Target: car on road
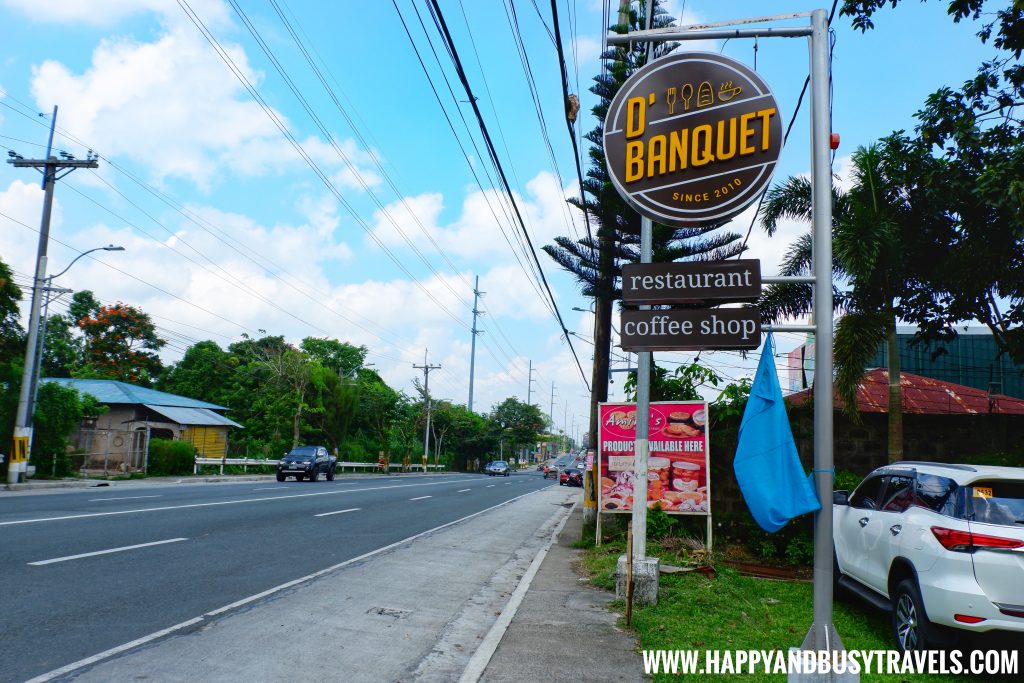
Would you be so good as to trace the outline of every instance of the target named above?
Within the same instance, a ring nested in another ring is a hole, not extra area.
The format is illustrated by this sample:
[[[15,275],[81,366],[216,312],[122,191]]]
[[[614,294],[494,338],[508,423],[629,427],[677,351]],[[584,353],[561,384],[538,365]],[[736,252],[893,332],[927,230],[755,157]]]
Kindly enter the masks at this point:
[[[543,463],[543,476],[545,479],[549,478],[558,478],[558,468],[556,464],[556,459],[549,459]]]
[[[1024,496],[1024,468],[902,461],[872,471],[852,492],[833,492],[834,578],[837,587],[844,587],[872,604],[890,612],[895,642],[900,651],[932,649],[964,636],[964,632],[980,633],[1011,632],[1024,644]]]
[[[500,461],[493,461],[486,466],[484,471],[489,476],[510,476],[510,466],[504,461],[498,460]]]
[[[328,481],[333,481],[336,473],[337,459],[324,446],[300,446],[293,449],[280,460],[277,467],[276,476],[278,482],[283,481],[290,476],[294,476],[297,482],[305,479],[316,482],[322,472]]]
[[[583,470],[575,467],[570,467],[561,471],[559,475],[559,484],[566,486],[583,487]]]

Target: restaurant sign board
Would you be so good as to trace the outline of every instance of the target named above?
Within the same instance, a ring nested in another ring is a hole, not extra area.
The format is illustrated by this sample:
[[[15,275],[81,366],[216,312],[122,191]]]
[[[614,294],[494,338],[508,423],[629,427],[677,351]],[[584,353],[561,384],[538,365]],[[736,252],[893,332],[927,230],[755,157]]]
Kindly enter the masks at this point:
[[[746,208],[767,187],[781,152],[783,140],[781,116],[774,95],[757,73],[741,62],[717,53],[684,52],[657,59],[636,72],[623,84],[611,103],[604,124],[604,147],[609,175],[618,192],[638,213],[669,226],[699,226],[726,222]]]
[[[760,261],[756,259],[674,262],[623,264],[622,269],[622,302],[626,305],[649,304],[701,303],[709,300],[737,302],[757,300],[761,293]]]

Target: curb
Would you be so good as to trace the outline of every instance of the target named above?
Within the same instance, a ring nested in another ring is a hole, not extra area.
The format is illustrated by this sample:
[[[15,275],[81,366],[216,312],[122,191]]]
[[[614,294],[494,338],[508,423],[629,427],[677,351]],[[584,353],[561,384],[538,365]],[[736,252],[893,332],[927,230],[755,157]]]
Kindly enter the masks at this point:
[[[477,683],[483,675],[505,633],[508,629],[542,563],[575,509],[577,504],[574,502],[555,527],[545,545],[540,549],[513,592],[508,602],[470,659],[457,683]]]

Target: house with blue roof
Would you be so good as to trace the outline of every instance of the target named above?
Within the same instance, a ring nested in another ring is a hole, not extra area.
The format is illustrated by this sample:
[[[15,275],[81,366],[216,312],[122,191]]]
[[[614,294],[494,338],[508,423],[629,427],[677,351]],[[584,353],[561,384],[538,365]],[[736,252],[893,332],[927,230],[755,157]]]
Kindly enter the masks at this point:
[[[64,378],[43,378],[41,382],[51,382],[75,389],[81,394],[89,394],[110,409],[102,415],[86,420],[72,436],[73,447],[86,454],[82,469],[95,469],[128,471],[144,469],[150,438],[160,438],[187,441],[193,445],[200,457],[222,458],[227,456],[229,429],[243,427],[222,414],[228,408],[191,398],[111,380]]]

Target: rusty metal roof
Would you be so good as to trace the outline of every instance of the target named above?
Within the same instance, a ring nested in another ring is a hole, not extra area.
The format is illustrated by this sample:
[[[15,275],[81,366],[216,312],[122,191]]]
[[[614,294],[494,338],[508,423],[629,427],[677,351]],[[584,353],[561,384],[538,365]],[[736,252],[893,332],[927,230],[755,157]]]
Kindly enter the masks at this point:
[[[900,379],[903,413],[908,414],[1017,414],[1024,415],[1024,399],[998,394],[990,394],[984,390],[904,372]],[[875,368],[866,371],[857,390],[858,412],[884,413],[888,411],[888,395],[889,375],[887,369]],[[792,405],[800,405],[810,401],[812,388],[786,396],[786,400]],[[834,408],[839,409],[843,407],[837,395]]]

